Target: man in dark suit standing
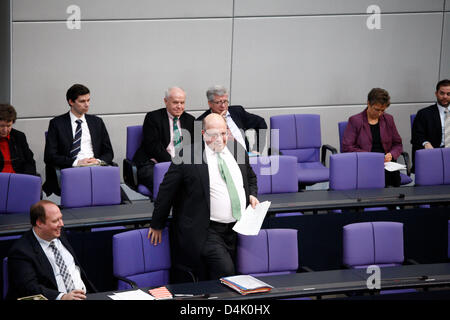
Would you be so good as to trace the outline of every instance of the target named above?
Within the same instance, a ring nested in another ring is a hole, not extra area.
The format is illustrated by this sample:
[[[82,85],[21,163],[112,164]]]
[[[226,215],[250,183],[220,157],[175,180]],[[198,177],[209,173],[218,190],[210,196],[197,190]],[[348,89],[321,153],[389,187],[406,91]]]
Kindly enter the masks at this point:
[[[189,273],[201,280],[214,279],[235,274],[234,261],[236,246],[236,233],[231,229],[249,203],[254,207],[259,203],[257,197],[257,183],[255,174],[249,164],[249,158],[244,149],[236,142],[230,150],[227,146],[228,138],[228,131],[226,122],[221,115],[211,114],[204,119],[202,132],[204,143],[199,143],[183,148],[183,159],[174,159],[160,187],[156,201],[148,236],[154,245],[161,243],[161,233],[164,228],[171,209],[173,217],[170,230],[173,271],[171,281],[176,282],[182,282],[191,280],[185,274]]]
[[[13,106],[6,104],[0,104],[0,172],[16,173],[25,174],[36,175],[36,165],[33,154],[28,145],[26,137],[24,133],[13,128],[12,127],[16,120],[17,114]]]
[[[48,196],[53,193],[60,195],[60,189],[58,185],[55,168],[61,169],[80,166],[112,164],[114,154],[108,133],[105,125],[102,119],[94,115],[88,115],[90,103],[90,92],[88,88],[80,84],[75,84],[66,92],[66,98],[70,107],[70,111],[54,118],[50,121],[46,139],[44,158],[46,166],[46,181],[42,187]]]
[[[415,150],[426,149],[444,147],[450,147],[450,140],[448,146],[445,140],[445,121],[446,117],[450,117],[449,111],[450,95],[450,79],[445,79],[437,82],[435,94],[437,101],[436,103],[418,111],[414,120],[412,130],[412,138],[411,138],[413,162],[413,167],[414,169],[415,155]]]
[[[227,89],[222,86],[215,86],[208,89],[206,93],[208,104],[210,109],[204,112],[197,120],[202,120],[211,113],[216,113],[221,115],[225,118],[232,137],[237,141],[249,152],[262,152],[265,145],[265,134],[264,130],[260,133],[260,129],[267,129],[267,125],[263,117],[247,112],[241,105],[229,106],[228,93]],[[256,130],[256,138],[255,145],[250,147],[245,132],[250,129]]]
[[[143,125],[143,137],[141,145],[134,155],[133,161],[137,167],[138,183],[144,185],[153,193],[153,171],[155,163],[172,161],[172,159],[181,148],[183,144],[190,144],[194,135],[194,117],[185,111],[186,94],[184,90],[178,87],[171,87],[165,93],[164,102],[166,107],[153,111],[147,113]]]
[[[33,228],[25,233],[22,237],[15,242],[8,253],[8,267],[9,283],[7,299],[15,299],[22,297],[41,294],[49,300],[86,300],[86,292],[96,292],[95,288],[87,278],[76,257],[62,229],[64,225],[61,212],[56,204],[47,200],[41,200],[32,206],[30,210],[30,220]]]

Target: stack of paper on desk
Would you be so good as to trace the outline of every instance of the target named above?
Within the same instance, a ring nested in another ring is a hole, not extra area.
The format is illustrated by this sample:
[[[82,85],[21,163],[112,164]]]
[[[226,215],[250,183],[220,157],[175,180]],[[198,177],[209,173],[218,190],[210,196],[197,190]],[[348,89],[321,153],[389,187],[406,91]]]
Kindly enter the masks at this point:
[[[270,291],[273,287],[266,283],[249,275],[239,275],[237,276],[232,276],[228,277],[220,278],[221,283],[226,285],[243,295],[254,293],[266,292]]]
[[[138,290],[119,292],[121,293],[115,293],[112,295],[107,296],[114,300],[154,300],[154,297],[150,295],[139,289]]]
[[[385,170],[390,171],[390,172],[402,170],[406,169],[406,165],[394,162],[385,162],[384,165]]]
[[[233,226],[233,230],[238,233],[245,235],[257,235],[261,227],[267,212],[271,204],[269,201],[265,201],[258,204],[254,209],[249,205],[246,210],[242,213],[239,221]]]

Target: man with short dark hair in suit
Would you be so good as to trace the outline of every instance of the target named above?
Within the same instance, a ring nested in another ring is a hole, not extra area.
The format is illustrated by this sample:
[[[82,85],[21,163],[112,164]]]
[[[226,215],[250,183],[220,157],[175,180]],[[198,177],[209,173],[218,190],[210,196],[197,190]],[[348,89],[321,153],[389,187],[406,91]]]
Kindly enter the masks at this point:
[[[13,124],[16,122],[17,114],[13,106],[9,104],[0,104],[0,172],[14,173],[36,175],[36,164],[33,157],[33,153],[29,148],[25,134],[22,132],[13,128]]]
[[[203,121],[203,141],[184,147],[182,159],[174,159],[160,187],[156,201],[148,236],[154,246],[161,242],[161,235],[171,211],[172,219],[170,226],[172,269],[171,282],[185,282],[190,280],[187,274],[192,274],[200,280],[214,279],[235,274],[234,260],[236,251],[236,233],[232,228],[249,203],[254,207],[258,204],[256,176],[249,163],[249,157],[240,144],[228,140],[228,132],[227,125],[223,117],[217,114],[210,114]]]
[[[190,144],[194,135],[194,117],[185,111],[186,92],[181,88],[177,87],[172,87],[165,91],[164,103],[166,107],[153,111],[147,113],[143,125],[143,137],[141,145],[134,155],[133,160],[137,167],[138,183],[146,186],[153,193],[153,171],[155,163],[162,162],[167,162],[172,160],[183,144]]]
[[[46,139],[44,158],[46,166],[46,181],[42,187],[48,196],[53,193],[60,195],[60,189],[58,185],[55,168],[61,169],[80,166],[112,164],[114,154],[106,126],[101,118],[94,115],[87,114],[90,106],[90,92],[88,88],[80,84],[75,84],[68,89],[66,94],[66,98],[70,108],[69,112],[56,117],[50,121]]]
[[[436,103],[418,111],[413,122],[411,143],[412,145],[413,167],[414,169],[415,157],[415,150],[426,149],[444,147],[450,147],[450,145],[445,145],[445,125],[446,113],[449,112],[450,94],[450,79],[443,79],[437,83],[435,94],[437,102]]]
[[[263,151],[265,144],[265,133],[260,135],[260,130],[267,129],[267,125],[264,119],[258,115],[247,112],[243,107],[239,105],[229,106],[228,93],[227,88],[217,85],[207,89],[206,95],[208,100],[209,110],[206,111],[195,120],[201,121],[208,115],[212,113],[216,113],[222,115],[226,121],[232,137],[237,141],[249,152],[261,153]],[[256,130],[256,138],[255,145],[250,147],[245,132],[250,129]]]
[[[97,291],[87,278],[85,273],[78,262],[73,250],[64,234],[63,227],[62,213],[56,204],[47,200],[41,200],[32,206],[30,210],[30,221],[32,225],[32,229],[24,233],[22,237],[15,242],[8,253],[8,273],[9,279],[7,299],[13,299],[40,294],[50,300],[86,300],[86,292],[93,292]]]

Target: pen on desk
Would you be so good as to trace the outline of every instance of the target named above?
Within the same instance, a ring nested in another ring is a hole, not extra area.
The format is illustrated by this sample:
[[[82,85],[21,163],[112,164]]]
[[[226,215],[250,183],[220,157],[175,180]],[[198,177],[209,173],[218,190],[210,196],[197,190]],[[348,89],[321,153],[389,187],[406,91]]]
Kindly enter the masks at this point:
[[[192,297],[195,295],[191,294],[174,294],[175,297]]]

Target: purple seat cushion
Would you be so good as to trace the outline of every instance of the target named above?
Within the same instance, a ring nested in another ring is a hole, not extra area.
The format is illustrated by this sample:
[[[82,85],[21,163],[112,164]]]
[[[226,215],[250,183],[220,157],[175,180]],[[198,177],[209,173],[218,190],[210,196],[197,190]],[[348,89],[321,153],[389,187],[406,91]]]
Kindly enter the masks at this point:
[[[329,169],[324,166],[319,162],[307,162],[303,163],[297,163],[297,168],[298,180],[300,183],[307,184],[320,182],[324,182],[329,180]]]
[[[353,223],[355,224],[350,224],[343,227],[343,263],[348,266],[369,265],[374,264],[374,252],[373,229],[371,223]]]
[[[269,260],[269,272],[273,273],[276,272],[296,272],[298,268],[298,250],[297,229],[267,229]]]
[[[150,191],[149,192],[148,188],[143,185],[139,184],[137,188],[137,191],[142,194],[146,196],[150,196],[152,195]]]
[[[92,200],[92,196],[91,173],[90,167],[82,167],[78,168],[67,168],[61,170],[61,205],[66,208],[91,206]]]
[[[113,205],[121,203],[120,184],[120,171],[119,167],[109,166],[103,166],[99,167],[91,167],[92,191],[92,206],[103,205]]]
[[[357,170],[355,170],[357,167],[357,160],[356,153],[342,153],[330,155],[330,170],[329,185],[331,190],[348,190],[357,189]]]
[[[244,274],[248,274],[267,273],[269,270],[269,256],[267,238],[267,233],[265,229],[261,229],[257,236],[245,236],[238,233],[237,260],[236,264],[238,273]]]
[[[41,190],[41,178],[37,176],[30,175],[24,174],[11,174],[9,184],[6,213],[10,213],[29,212],[31,206],[40,200]]]
[[[140,286],[154,286],[167,284],[168,274],[171,265],[170,258],[170,245],[169,241],[168,230],[164,228],[161,244],[156,246],[152,245],[147,237],[148,229],[144,228],[120,233],[113,236],[113,271],[114,275],[128,278],[136,282]]]
[[[384,160],[384,156],[382,153],[366,152],[357,152],[356,154],[358,159],[357,174],[357,189],[380,188],[385,188]]]
[[[415,156],[415,185],[439,185],[443,184],[444,180],[444,170],[443,159],[442,155],[441,148],[434,149],[425,149],[417,150]]]
[[[9,183],[11,173],[0,173],[0,213],[6,213],[8,195]]]

